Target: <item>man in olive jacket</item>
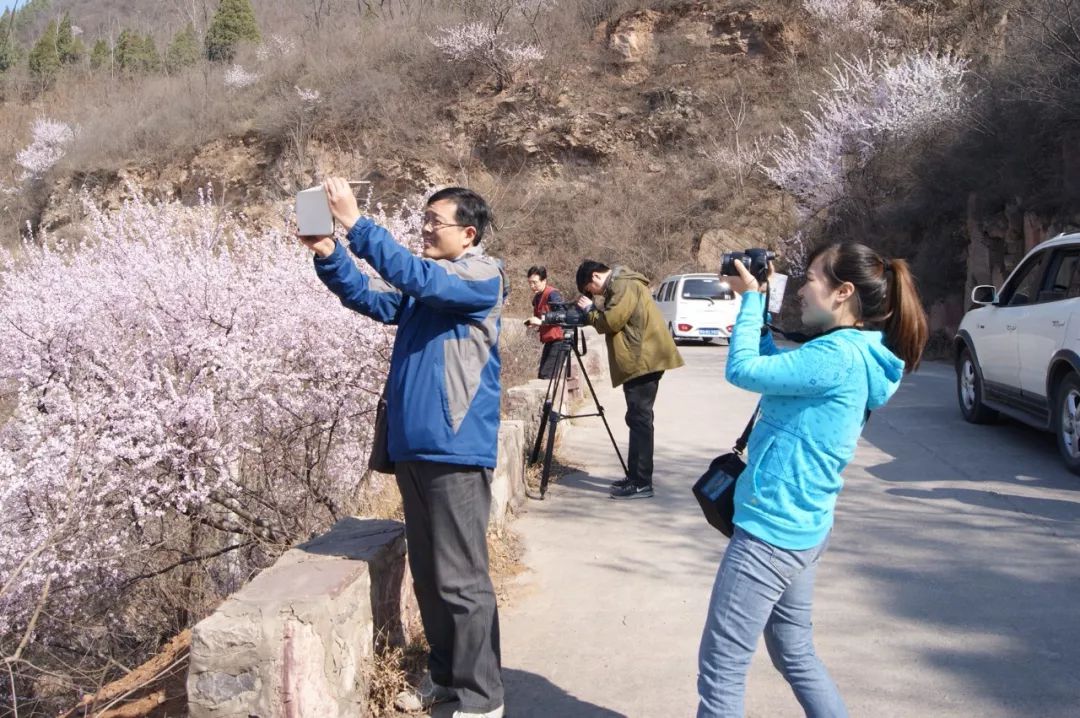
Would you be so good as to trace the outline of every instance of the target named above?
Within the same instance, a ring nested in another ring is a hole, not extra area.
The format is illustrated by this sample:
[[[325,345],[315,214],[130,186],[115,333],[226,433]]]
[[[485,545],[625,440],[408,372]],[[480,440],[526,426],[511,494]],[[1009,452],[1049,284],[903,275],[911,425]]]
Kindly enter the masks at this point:
[[[605,335],[613,387],[623,386],[627,406],[626,423],[630,430],[627,478],[612,484],[611,497],[617,499],[648,498],[654,496],[652,483],[654,446],[653,409],[660,379],[665,371],[683,366],[683,361],[648,288],[648,280],[642,275],[620,266],[612,268],[598,262],[587,260],[577,269],[577,286],[584,296],[579,299],[579,307],[588,312],[588,323]],[[603,310],[596,309],[591,297],[604,296]]]

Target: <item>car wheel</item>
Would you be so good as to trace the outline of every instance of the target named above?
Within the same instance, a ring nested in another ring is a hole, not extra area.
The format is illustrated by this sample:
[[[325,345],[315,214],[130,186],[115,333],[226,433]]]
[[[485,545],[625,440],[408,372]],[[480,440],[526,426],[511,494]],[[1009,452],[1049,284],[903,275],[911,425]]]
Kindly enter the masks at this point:
[[[1080,378],[1075,374],[1069,374],[1060,383],[1055,393],[1055,420],[1054,424],[1059,450],[1067,468],[1074,473],[1080,473]]]
[[[703,338],[702,340],[704,345],[710,345],[714,343],[714,339],[712,338]]]
[[[998,412],[985,406],[983,402],[982,382],[973,357],[969,349],[965,348],[961,354],[956,366],[957,376],[957,390],[959,403],[964,419],[970,423],[979,424],[991,423],[998,418]]]

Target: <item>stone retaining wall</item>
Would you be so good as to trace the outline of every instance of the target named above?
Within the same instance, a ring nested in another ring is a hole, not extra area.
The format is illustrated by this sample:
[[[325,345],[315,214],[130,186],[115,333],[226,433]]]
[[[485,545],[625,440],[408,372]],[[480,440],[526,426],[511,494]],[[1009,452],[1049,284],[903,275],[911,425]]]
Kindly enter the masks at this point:
[[[366,715],[372,659],[377,646],[403,644],[407,626],[416,621],[415,603],[407,566],[404,525],[397,521],[345,518],[320,537],[287,552],[194,628],[188,682],[190,718],[356,718]],[[526,425],[535,433],[546,382],[541,382],[538,401],[535,390],[521,393],[522,418],[504,420],[500,429],[498,463],[492,478],[491,529],[500,530],[525,499]],[[536,415],[528,416],[529,407],[535,407]]]
[[[337,523],[328,533],[289,551],[230,598],[193,630],[188,685],[189,710],[191,718],[307,718],[354,718],[367,714],[368,678],[377,634],[390,635],[402,633],[402,593],[412,587],[406,585],[404,526],[398,521],[345,519]]]

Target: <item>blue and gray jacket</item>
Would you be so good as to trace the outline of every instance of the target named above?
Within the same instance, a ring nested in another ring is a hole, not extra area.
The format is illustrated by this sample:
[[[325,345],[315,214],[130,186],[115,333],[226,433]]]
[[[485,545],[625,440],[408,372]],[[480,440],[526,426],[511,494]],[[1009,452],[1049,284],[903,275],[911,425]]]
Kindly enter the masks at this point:
[[[454,261],[418,259],[394,239],[387,230],[367,219],[360,219],[346,236],[352,253],[368,262],[383,279],[366,277],[340,245],[327,259],[314,259],[317,275],[345,306],[381,322],[398,326],[387,383],[388,454],[393,461],[425,461],[495,468],[500,417],[500,360],[498,346],[505,281],[501,263],[474,247]]]

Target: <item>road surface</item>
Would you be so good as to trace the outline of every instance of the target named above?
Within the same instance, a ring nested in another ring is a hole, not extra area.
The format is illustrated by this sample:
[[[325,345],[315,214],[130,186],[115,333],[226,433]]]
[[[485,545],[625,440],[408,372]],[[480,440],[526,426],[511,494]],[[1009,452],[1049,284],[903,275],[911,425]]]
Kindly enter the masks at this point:
[[[909,379],[886,408],[874,413],[846,479],[831,544],[819,571],[815,602],[816,646],[845,695],[851,715],[878,718],[924,716],[1036,716],[1043,718],[1080,716],[1080,479],[1061,467],[1053,438],[1009,421],[992,426],[965,425],[957,411],[951,367],[931,364]],[[725,347],[683,346],[687,367],[668,373],[661,383],[656,409],[657,449],[654,499],[620,502],[607,498],[608,483],[618,475],[617,460],[598,419],[584,419],[572,428],[562,449],[563,461],[580,469],[553,485],[546,502],[529,501],[515,525],[526,543],[526,567],[501,615],[509,718],[631,718],[693,716],[696,705],[696,652],[711,584],[727,540],[705,524],[690,493],[691,484],[714,456],[730,448],[755,404],[755,397],[724,382]],[[746,715],[767,718],[803,715],[785,683],[773,669],[761,645],[750,670]],[[621,393],[605,388],[600,398],[624,447],[626,438]]]

